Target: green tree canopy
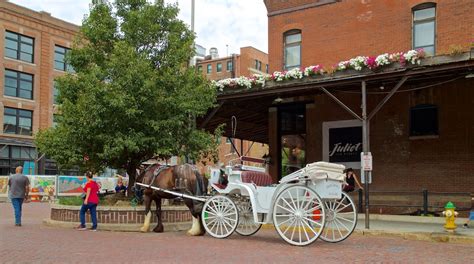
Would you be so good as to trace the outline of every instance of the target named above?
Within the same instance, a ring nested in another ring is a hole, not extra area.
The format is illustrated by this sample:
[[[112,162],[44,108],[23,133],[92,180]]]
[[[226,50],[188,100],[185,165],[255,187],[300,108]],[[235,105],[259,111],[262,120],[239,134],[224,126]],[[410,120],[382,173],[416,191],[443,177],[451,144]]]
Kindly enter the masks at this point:
[[[141,162],[153,157],[187,156],[195,160],[215,153],[216,145],[215,136],[194,127],[192,118],[202,116],[215,104],[216,94],[207,81],[195,70],[186,66],[193,53],[194,35],[183,22],[177,19],[178,9],[175,5],[168,5],[161,1],[156,1],[152,4],[144,0],[117,0],[112,4],[98,4],[91,7],[89,16],[84,19],[80,32],[67,58],[75,71],[56,79],[59,92],[58,100],[60,116],[57,127],[41,131],[36,135],[36,143],[40,151],[55,159],[61,165],[76,165],[97,171],[107,166],[126,169],[130,177],[130,184],[134,184],[135,170]]]

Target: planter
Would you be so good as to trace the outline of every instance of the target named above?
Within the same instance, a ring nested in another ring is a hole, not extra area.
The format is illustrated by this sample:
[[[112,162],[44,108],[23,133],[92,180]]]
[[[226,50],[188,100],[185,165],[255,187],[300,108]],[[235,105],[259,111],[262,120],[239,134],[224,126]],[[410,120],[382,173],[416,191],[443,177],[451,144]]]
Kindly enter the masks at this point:
[[[97,216],[99,229],[103,230],[122,231],[139,231],[139,228],[143,225],[145,216],[145,206],[131,207],[97,206]],[[162,206],[162,221],[166,231],[177,231],[190,229],[192,217],[187,207],[183,206]],[[79,225],[79,216],[80,206],[70,206],[55,204],[51,204],[51,209],[50,218],[43,222],[48,225],[63,227],[75,227]],[[154,209],[152,215],[151,226],[153,227],[157,220]],[[90,215],[86,213],[86,223],[89,224],[91,223]]]

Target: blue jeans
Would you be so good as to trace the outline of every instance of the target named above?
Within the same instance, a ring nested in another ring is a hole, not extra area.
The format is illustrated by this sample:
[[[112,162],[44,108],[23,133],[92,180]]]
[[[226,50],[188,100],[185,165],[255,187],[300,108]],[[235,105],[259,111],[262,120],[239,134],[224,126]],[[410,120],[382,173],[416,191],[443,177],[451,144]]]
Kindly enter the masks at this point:
[[[21,224],[22,206],[24,199],[25,198],[12,198],[11,200],[14,210],[15,220],[15,224]]]
[[[97,204],[87,203],[89,204],[85,205],[83,204],[80,211],[80,217],[81,227],[86,227],[85,222],[85,213],[88,211],[86,210],[90,210],[90,212],[92,223],[92,229],[96,229],[97,227],[97,221],[96,210]]]

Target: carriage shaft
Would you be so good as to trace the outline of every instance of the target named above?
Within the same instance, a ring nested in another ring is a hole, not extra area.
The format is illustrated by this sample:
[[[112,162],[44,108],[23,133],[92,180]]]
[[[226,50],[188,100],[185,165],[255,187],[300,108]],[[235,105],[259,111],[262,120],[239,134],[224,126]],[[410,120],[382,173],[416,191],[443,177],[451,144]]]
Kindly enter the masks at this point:
[[[190,199],[199,201],[204,202],[208,199],[204,198],[203,198],[185,194],[168,190],[153,186],[141,183],[135,183],[138,185],[144,187],[149,188],[166,193],[177,196],[178,197]]]

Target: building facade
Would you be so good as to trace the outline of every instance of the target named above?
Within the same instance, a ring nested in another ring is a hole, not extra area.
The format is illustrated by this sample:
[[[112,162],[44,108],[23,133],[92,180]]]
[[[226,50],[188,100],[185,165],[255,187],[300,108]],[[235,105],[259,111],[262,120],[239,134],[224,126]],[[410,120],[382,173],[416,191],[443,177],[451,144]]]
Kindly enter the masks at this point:
[[[342,60],[353,58],[359,55],[374,56],[388,52],[398,52],[418,48],[423,48],[432,55],[448,53],[464,47],[472,41],[474,29],[474,2],[469,0],[454,0],[436,1],[414,0],[399,1],[381,0],[306,0],[292,1],[264,0],[268,13],[268,40],[269,62],[271,72],[294,67],[302,67],[319,64],[327,67],[332,66]]]
[[[38,12],[4,1],[0,1],[0,62],[2,69],[0,76],[0,91],[1,95],[0,108],[0,121],[3,125],[0,137],[0,175],[6,175],[13,171],[16,166],[21,165],[29,167],[29,173],[57,173],[55,164],[37,154],[33,142],[34,133],[54,125],[54,116],[57,110],[55,103],[57,92],[54,86],[54,79],[73,70],[65,61],[65,57],[72,44],[74,37],[79,30],[78,26],[53,17],[47,12]]]
[[[269,67],[267,54],[253,47],[240,47],[240,54],[234,54],[220,58],[216,48],[210,48],[210,55],[206,56],[203,60],[198,60],[196,64],[196,69],[200,72],[209,80],[220,80],[228,78],[235,78],[241,76],[250,76],[256,74],[268,73]],[[249,156],[257,158],[261,158],[268,153],[268,145],[252,141],[243,140],[226,137],[222,137],[219,147],[219,160],[223,165],[227,165],[231,161],[238,163],[239,154],[243,156]],[[231,119],[223,120],[227,128],[231,128]],[[240,125],[237,119],[237,130]]]
[[[240,121],[242,130],[238,137],[248,140],[256,140],[269,144],[270,172],[275,182],[285,175],[303,167],[308,163],[322,160],[341,164],[354,168],[360,177],[360,155],[363,149],[362,128],[362,98],[365,93],[369,136],[366,145],[373,157],[371,191],[383,193],[411,192],[413,199],[405,199],[403,203],[422,204],[422,190],[434,193],[430,201],[437,201],[432,210],[436,211],[444,205],[454,192],[467,198],[458,207],[470,207],[470,194],[474,189],[474,178],[471,173],[474,169],[474,117],[470,108],[474,101],[474,1],[434,1],[346,0],[294,1],[264,0],[268,13],[268,33],[270,73],[321,64],[326,74],[279,82],[267,81],[263,87],[229,87],[218,95],[218,103],[233,102],[213,116],[207,126],[211,129],[234,114]],[[386,53],[404,52],[419,48],[425,49],[426,57],[419,66],[398,63],[394,66],[373,70],[348,70],[335,73],[337,63],[359,56],[375,56]],[[386,204],[396,203],[399,196],[379,199],[375,195],[375,203]],[[417,206],[403,208],[405,214],[413,212]],[[386,210],[386,205],[379,208],[374,207],[370,210]]]
[[[397,1],[350,0],[290,1],[264,0],[268,13],[269,62],[271,71],[278,71],[318,64],[328,68],[341,61],[361,55],[371,56],[423,48],[428,56],[447,54],[454,55],[470,50],[474,42],[474,2],[467,0],[427,1],[419,0]],[[474,117],[466,107],[474,102],[473,79],[461,76],[454,80],[422,81],[415,83],[405,83],[403,92],[396,93],[370,122],[370,144],[374,160],[373,185],[376,190],[420,190],[445,191],[452,190],[470,192],[474,191],[474,178],[470,173],[474,168],[474,157],[472,136]],[[346,123],[361,124],[325,93],[319,93],[303,98],[290,97],[285,100],[291,104],[270,108],[269,120],[277,120],[273,130],[277,131],[270,145],[279,161],[272,169],[280,177],[285,174],[285,141],[297,141],[289,144],[304,149],[298,157],[298,167],[308,162],[322,160],[336,161],[358,169],[362,148],[359,142],[361,130]],[[374,83],[368,98],[368,109],[375,108],[388,92],[384,86],[391,88],[397,83]],[[334,91],[334,95],[352,109],[360,114],[360,91]],[[348,153],[353,156],[331,160],[331,154],[344,154],[346,143],[357,147]],[[340,138],[339,142],[329,140],[331,130]],[[291,124],[287,133],[284,128],[286,123]],[[340,127],[340,136],[335,132]],[[359,139],[354,141],[351,136]]]

